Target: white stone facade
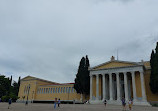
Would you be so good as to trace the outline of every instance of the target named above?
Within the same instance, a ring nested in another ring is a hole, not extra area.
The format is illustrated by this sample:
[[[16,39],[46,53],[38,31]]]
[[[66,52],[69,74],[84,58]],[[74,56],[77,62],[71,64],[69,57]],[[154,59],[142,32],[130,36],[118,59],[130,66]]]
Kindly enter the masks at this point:
[[[125,97],[126,103],[131,99],[133,100],[133,104],[136,105],[149,105],[149,104],[146,99],[145,85],[144,76],[144,70],[145,70],[143,65],[139,64],[139,65],[132,66],[118,67],[114,68],[96,69],[90,69],[90,103],[92,104],[96,104],[103,103],[103,100],[107,99],[108,104],[121,104],[121,101],[122,97]],[[140,76],[142,98],[138,98],[136,93],[136,89],[135,76],[136,72],[139,72]],[[97,78],[96,79],[96,98],[93,94],[93,77]],[[99,95],[99,77],[101,77],[102,85],[101,95]]]

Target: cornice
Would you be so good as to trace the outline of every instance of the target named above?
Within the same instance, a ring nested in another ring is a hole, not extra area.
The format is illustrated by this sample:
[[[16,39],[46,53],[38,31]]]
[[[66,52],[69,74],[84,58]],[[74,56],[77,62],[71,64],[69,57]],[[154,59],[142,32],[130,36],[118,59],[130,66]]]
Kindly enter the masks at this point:
[[[128,66],[124,67],[110,68],[98,69],[90,70],[90,75],[104,74],[118,73],[120,73],[123,72],[121,73],[128,72],[133,72],[138,71],[143,72],[144,70],[144,66],[142,65],[138,65],[136,66]]]

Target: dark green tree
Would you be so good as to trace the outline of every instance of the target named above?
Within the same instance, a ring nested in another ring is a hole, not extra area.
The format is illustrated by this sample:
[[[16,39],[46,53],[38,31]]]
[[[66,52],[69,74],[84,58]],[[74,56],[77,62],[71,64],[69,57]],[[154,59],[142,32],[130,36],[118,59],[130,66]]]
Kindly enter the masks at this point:
[[[14,80],[13,84],[12,88],[13,86],[12,91],[12,93],[17,96],[18,96],[19,88],[19,86],[17,82],[15,81]]]
[[[83,94],[84,90],[83,92],[83,82],[82,84],[83,80],[82,82],[83,78],[84,72],[85,67],[84,69],[85,65],[85,59],[83,56],[82,58],[79,65],[78,71],[76,75],[74,87],[77,92],[78,93]]]
[[[10,83],[10,87],[12,84],[12,76],[11,74]]]
[[[0,98],[2,98],[2,101],[8,101],[9,98],[12,98],[13,101],[16,101],[18,99],[18,95],[19,87],[18,83],[14,81],[13,84],[14,85],[11,85],[12,75],[11,78],[7,78],[3,75],[0,75]]]
[[[19,75],[18,84],[19,88],[20,87],[20,83],[21,77]]]
[[[19,75],[18,84],[18,91],[19,93],[20,83],[21,77]],[[17,93],[17,95],[18,95],[18,94]]]
[[[89,60],[87,55],[85,59],[85,57],[82,57],[82,58],[79,65],[78,71],[76,75],[74,87],[77,92],[78,93],[88,95],[89,94],[90,84],[89,69],[88,71],[89,65]]]
[[[90,66],[88,56],[86,55],[85,68],[85,73],[84,77],[85,75],[84,79],[85,78],[84,82],[85,80],[84,89],[84,93],[88,95],[90,92],[90,78],[89,73],[90,75],[89,68]]]
[[[154,53],[154,50],[152,50],[150,61],[151,71],[150,79],[150,83],[149,83],[151,91],[154,93],[158,93],[158,43],[157,41],[157,45]]]
[[[7,79],[4,75],[0,75],[0,97],[4,96],[5,95],[9,95],[10,86],[10,82],[8,78]]]

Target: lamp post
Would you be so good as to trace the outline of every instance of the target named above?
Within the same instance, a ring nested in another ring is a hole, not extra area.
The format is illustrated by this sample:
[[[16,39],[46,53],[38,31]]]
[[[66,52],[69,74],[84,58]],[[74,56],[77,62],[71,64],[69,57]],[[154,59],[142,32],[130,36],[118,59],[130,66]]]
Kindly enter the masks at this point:
[[[27,97],[26,106],[28,103],[28,97],[30,89],[30,83],[29,86]]]
[[[32,102],[33,104],[34,96],[34,91],[32,91]]]

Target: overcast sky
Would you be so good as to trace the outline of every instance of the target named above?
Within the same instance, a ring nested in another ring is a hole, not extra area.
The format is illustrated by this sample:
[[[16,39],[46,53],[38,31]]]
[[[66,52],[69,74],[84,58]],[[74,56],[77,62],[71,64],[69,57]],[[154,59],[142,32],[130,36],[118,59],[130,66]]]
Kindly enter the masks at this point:
[[[151,52],[156,47],[156,43],[158,40],[158,0],[0,0],[0,73],[10,77],[12,74],[15,81],[19,76],[24,77],[28,75],[44,79],[61,83],[69,82],[73,82],[79,65],[80,59],[84,56],[88,55],[91,67],[98,65],[105,62],[109,61],[111,56],[116,56],[118,49],[119,60],[139,62],[143,59],[145,61],[149,61]]]

